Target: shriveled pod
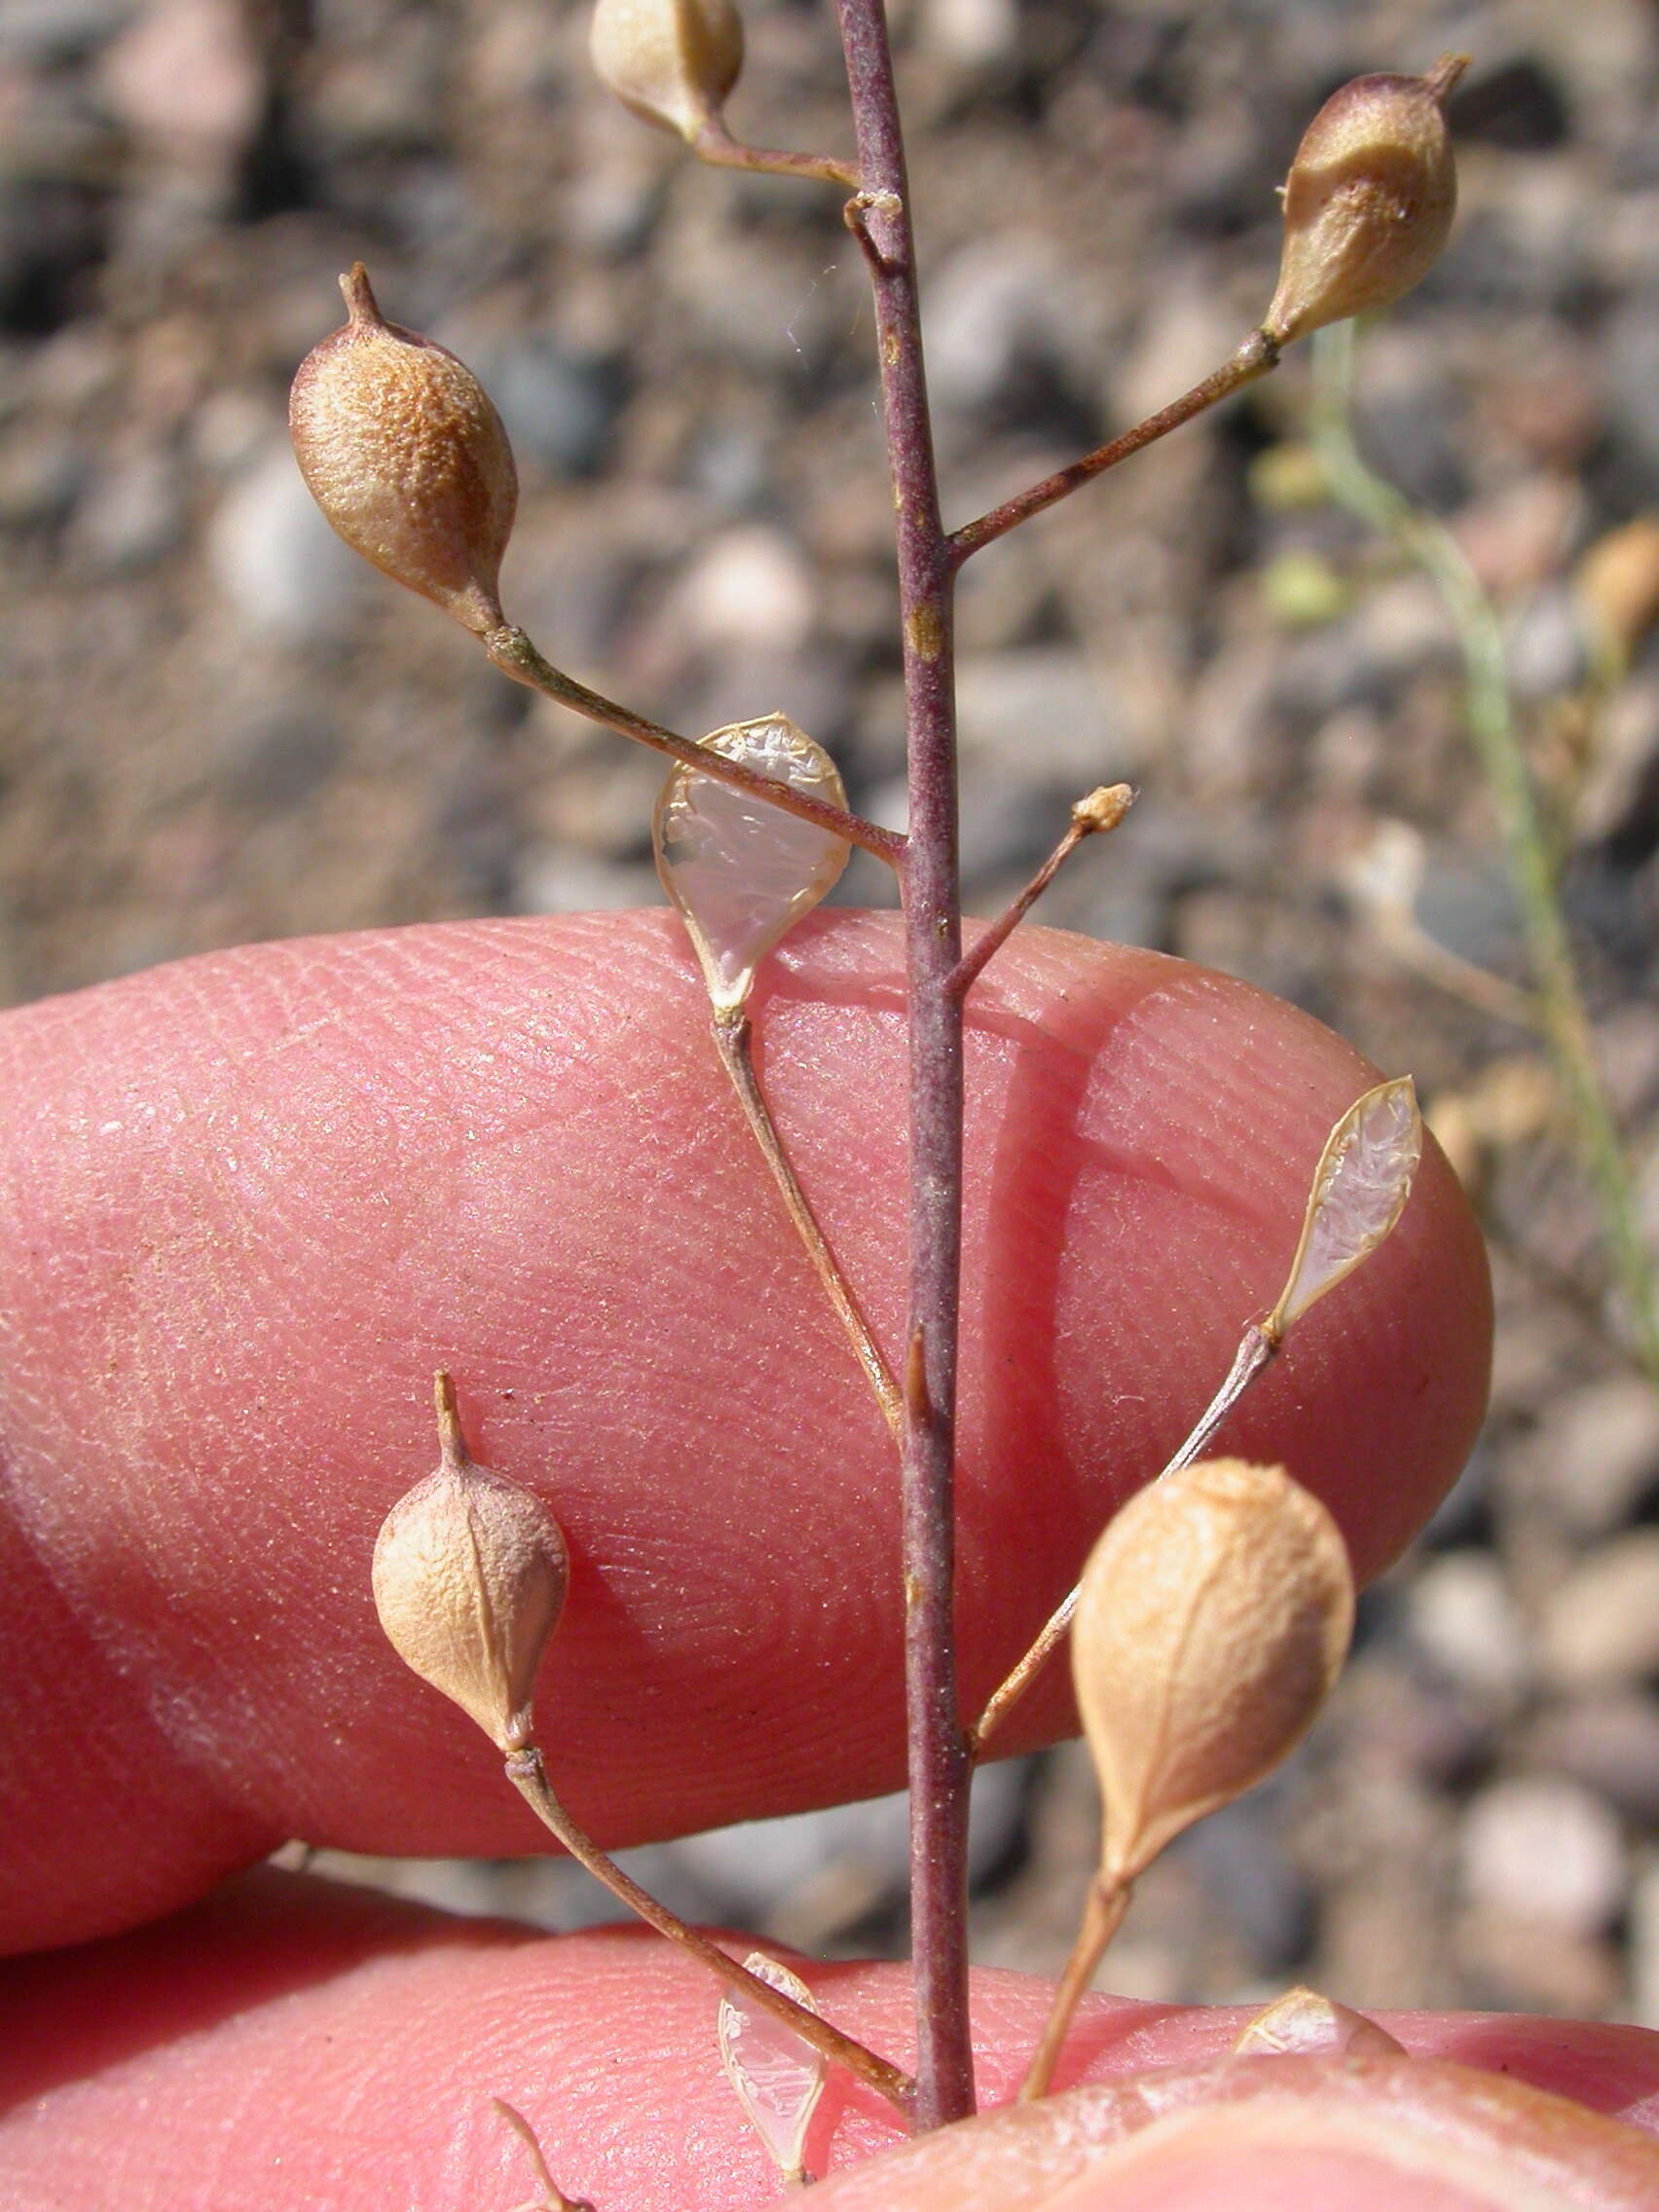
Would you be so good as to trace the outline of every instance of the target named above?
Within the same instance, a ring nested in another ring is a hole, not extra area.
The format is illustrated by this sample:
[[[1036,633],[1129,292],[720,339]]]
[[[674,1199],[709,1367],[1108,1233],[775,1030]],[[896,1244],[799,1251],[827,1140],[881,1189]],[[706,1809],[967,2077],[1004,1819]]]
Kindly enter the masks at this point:
[[[1424,77],[1379,74],[1352,79],[1331,95],[1307,128],[1283,188],[1283,244],[1277,288],[1262,328],[1275,345],[1284,345],[1329,323],[1388,305],[1419,281],[1446,244],[1456,203],[1456,166],[1443,108],[1468,65],[1466,56],[1448,55]]]
[[[1130,1499],[1110,1522],[1085,1567],[1071,1639],[1078,1705],[1103,1796],[1100,1881],[1115,1892],[1133,1880],[1176,1833],[1261,1780],[1303,1737],[1339,1674],[1352,1627],[1354,1592],[1346,1545],[1326,1507],[1278,1468],[1228,1458],[1201,1461],[1164,1476]]]
[[[290,432],[303,477],[325,517],[346,543],[394,579],[441,606],[467,629],[482,636],[503,625],[498,575],[516,511],[517,480],[512,452],[499,417],[476,377],[447,349],[383,318],[361,263],[340,278],[350,319],[312,350],[297,371],[290,393]]]
[[[720,1998],[717,2031],[721,2065],[727,2079],[765,2148],[788,2181],[804,2180],[804,2147],[808,2127],[824,2087],[826,2067],[823,2057],[772,2014],[762,2009],[749,1991],[733,1985]],[[754,1951],[745,1960],[746,1969],[809,2010],[817,2011],[810,1990],[797,1975],[760,1951]]]
[[[461,1706],[505,1753],[519,1751],[531,1742],[533,1690],[538,1663],[562,1613],[569,1578],[568,1552],[559,1523],[540,1501],[520,1485],[471,1459],[461,1439],[449,1377],[439,1375],[436,1389],[442,1456],[438,1468],[392,1506],[378,1534],[372,1567],[373,1594],[381,1626],[410,1669]]]
[[[640,117],[692,140],[719,111],[739,77],[745,49],[742,19],[730,0],[597,0],[590,32],[590,52],[596,72],[609,90]]]
[[[1405,2046],[1371,2017],[1299,1985],[1260,2009],[1244,2025],[1231,2048],[1238,2056],[1284,2054],[1372,2056],[1403,2053]]]
[[[682,765],[668,776],[653,812],[652,834],[659,877],[684,922],[717,1015],[737,1014],[750,993],[758,964],[793,924],[820,903],[841,874],[851,847],[836,835]],[[828,753],[781,713],[716,730],[701,741],[706,748],[820,799],[845,807],[844,786]]]
[[[1422,1124],[1411,1077],[1380,1084],[1357,1100],[1332,1127],[1315,1170],[1298,1244],[1283,1291],[1261,1328],[1274,1340],[1376,1249],[1397,1224],[1409,1197],[1421,1155]]]

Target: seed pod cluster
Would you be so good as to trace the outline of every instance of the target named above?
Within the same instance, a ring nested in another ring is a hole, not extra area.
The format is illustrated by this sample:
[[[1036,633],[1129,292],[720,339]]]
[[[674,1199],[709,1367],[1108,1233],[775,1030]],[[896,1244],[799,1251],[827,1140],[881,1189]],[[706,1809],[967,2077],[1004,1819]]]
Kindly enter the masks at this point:
[[[461,1440],[448,1378],[440,1375],[437,1385],[442,1457],[437,1469],[395,1503],[379,1531],[372,1567],[373,1595],[383,1630],[408,1667],[462,1708],[503,1752],[512,1753],[530,1744],[532,1693],[540,1657],[562,1612],[569,1577],[568,1549],[556,1519],[527,1489],[471,1459]]]
[[[350,319],[306,355],[290,388],[290,430],[296,458],[313,497],[339,536],[385,573],[439,605],[478,636],[503,626],[498,576],[516,508],[517,479],[510,445],[497,411],[473,373],[445,348],[383,318],[361,263],[340,278]]]
[[[718,115],[739,77],[745,49],[742,20],[730,0],[597,0],[590,32],[590,53],[597,75],[619,99],[644,120],[676,132],[691,142]]]
[[[1277,288],[1262,328],[1279,348],[1320,326],[1388,305],[1418,282],[1440,252],[1450,232],[1456,197],[1456,167],[1443,108],[1468,65],[1465,55],[1446,55],[1426,77],[1370,74],[1346,82],[1322,105],[1303,136],[1283,189],[1283,246]]]

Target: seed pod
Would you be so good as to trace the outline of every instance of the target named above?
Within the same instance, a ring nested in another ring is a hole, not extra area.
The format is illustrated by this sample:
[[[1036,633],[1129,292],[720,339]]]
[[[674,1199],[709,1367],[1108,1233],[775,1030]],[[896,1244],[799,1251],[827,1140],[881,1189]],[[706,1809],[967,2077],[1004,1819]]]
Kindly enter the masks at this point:
[[[340,278],[350,319],[310,351],[296,374],[290,393],[290,435],[305,482],[329,523],[347,543],[392,578],[439,605],[479,636],[503,625],[498,576],[516,507],[517,482],[511,448],[496,409],[473,374],[446,349],[383,318],[361,263]]]
[[[1445,102],[1467,67],[1467,56],[1446,55],[1425,78],[1371,74],[1348,81],[1325,102],[1305,132],[1283,189],[1284,239],[1277,289],[1262,327],[1273,345],[1282,346],[1323,325],[1387,305],[1418,282],[1445,245],[1456,205],[1456,168],[1444,113]]]
[[[730,0],[597,0],[590,34],[590,54],[599,78],[639,117],[693,140],[716,118],[740,75],[744,49],[743,21]]]
[[[1296,1986],[1253,2014],[1231,2046],[1234,2054],[1243,2056],[1301,2054],[1306,2055],[1335,2054],[1356,2056],[1403,2054],[1405,2046],[1374,2019],[1304,1986]]]
[[[1215,1458],[1164,1475],[1130,1499],[1108,1525],[1085,1568],[1072,1634],[1073,1668],[1079,1708],[1104,1800],[1100,1879],[1111,1890],[1132,1881],[1176,1833],[1256,1783],[1299,1742],[1337,1677],[1352,1628],[1353,1589],[1346,1546],[1327,1509],[1279,1468]]]
[[[393,1505],[377,1537],[372,1573],[374,1599],[383,1629],[406,1665],[462,1708],[505,1753],[521,1750],[531,1742],[531,1702],[537,1666],[562,1610],[570,1571],[563,1533],[551,1513],[524,1487],[471,1460],[460,1436],[449,1379],[440,1375],[437,1385],[442,1456],[439,1467]]]

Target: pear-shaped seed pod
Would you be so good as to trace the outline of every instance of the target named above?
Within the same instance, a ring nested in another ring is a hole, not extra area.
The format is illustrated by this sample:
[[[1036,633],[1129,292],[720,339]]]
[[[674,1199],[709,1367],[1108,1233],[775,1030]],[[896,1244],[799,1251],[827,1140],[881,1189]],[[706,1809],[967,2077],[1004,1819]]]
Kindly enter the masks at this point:
[[[1108,1526],[1085,1568],[1072,1634],[1073,1669],[1079,1707],[1103,1797],[1101,1879],[1113,1891],[1133,1879],[1177,1832],[1254,1784],[1286,1754],[1308,1728],[1339,1673],[1351,1631],[1354,1590],[1346,1546],[1327,1509],[1281,1469],[1217,1458],[1167,1474],[1130,1499]]]
[[[1369,2056],[1403,2053],[1405,2046],[1371,2017],[1337,2003],[1305,1986],[1297,1986],[1253,2014],[1234,2042],[1232,2051],[1238,2055],[1320,2054]]]
[[[1323,325],[1385,306],[1416,284],[1441,251],[1451,227],[1456,198],[1456,167],[1443,106],[1467,67],[1466,56],[1446,55],[1426,77],[1366,75],[1344,84],[1323,105],[1304,134],[1283,189],[1283,246],[1277,289],[1262,327],[1272,343],[1282,346]]]
[[[332,527],[354,550],[400,583],[432,600],[479,636],[503,625],[498,576],[516,508],[517,479],[511,449],[498,413],[473,373],[442,346],[383,319],[361,263],[341,278],[350,319],[309,352],[295,377],[289,400],[293,448],[309,489]]]
[[[745,50],[742,20],[730,0],[597,0],[590,35],[590,52],[598,77],[636,114],[691,141],[716,117],[738,79]]]
[[[564,1536],[554,1516],[524,1487],[471,1460],[461,1439],[447,1376],[438,1378],[438,1401],[443,1451],[439,1467],[395,1503],[378,1533],[372,1571],[374,1599],[383,1629],[406,1665],[461,1707],[505,1753],[521,1750],[532,1740],[531,1709],[535,1671],[563,1608],[570,1569]]]

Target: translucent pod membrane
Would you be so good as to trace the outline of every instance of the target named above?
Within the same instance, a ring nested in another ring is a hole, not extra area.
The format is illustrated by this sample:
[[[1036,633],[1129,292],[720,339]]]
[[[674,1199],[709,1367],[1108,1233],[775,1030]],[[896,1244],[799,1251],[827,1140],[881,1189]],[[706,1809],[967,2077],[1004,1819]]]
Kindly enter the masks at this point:
[[[1315,1172],[1298,1246],[1283,1293],[1262,1326],[1266,1334],[1275,1339],[1358,1265],[1390,1234],[1405,1207],[1421,1153],[1422,1124],[1411,1077],[1379,1085],[1356,1101],[1332,1128]]]
[[[1231,2047],[1236,2055],[1401,2055],[1406,2047],[1376,2021],[1305,1986],[1296,1986],[1252,2015]]]
[[[653,815],[653,842],[659,877],[685,923],[716,1013],[736,1014],[748,997],[759,963],[793,926],[826,896],[845,867],[851,847],[843,838],[685,767],[676,765],[662,789]],[[707,748],[839,808],[847,804],[840,776],[826,751],[781,714],[717,730],[700,741]]]
[[[771,2157],[789,2180],[802,2179],[805,2136],[824,2085],[826,2067],[823,2056],[738,1988],[729,1988],[721,1998],[717,2028],[722,2069]],[[812,2011],[818,2009],[806,1985],[788,1969],[756,1950],[744,1961],[748,1971]]]

